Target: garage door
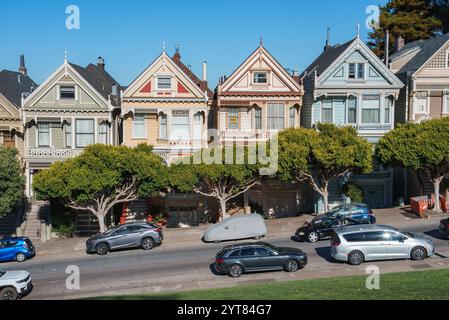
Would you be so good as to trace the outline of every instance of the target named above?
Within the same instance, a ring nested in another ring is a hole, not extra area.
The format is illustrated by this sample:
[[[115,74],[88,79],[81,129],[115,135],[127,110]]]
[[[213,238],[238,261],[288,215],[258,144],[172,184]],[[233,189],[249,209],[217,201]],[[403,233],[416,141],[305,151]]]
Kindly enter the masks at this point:
[[[369,207],[374,208],[380,208],[384,207],[384,187],[382,186],[363,186],[364,194],[364,203],[366,203]]]

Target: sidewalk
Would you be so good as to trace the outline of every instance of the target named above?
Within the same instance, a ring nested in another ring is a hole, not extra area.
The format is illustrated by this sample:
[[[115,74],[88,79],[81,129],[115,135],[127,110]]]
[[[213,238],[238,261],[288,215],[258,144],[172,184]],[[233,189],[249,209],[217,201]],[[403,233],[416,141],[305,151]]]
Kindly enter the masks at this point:
[[[37,259],[52,259],[78,257],[85,255],[85,242],[88,238],[74,238],[68,239],[54,240],[37,245]],[[396,208],[373,210],[377,219],[377,224],[386,224],[398,227],[410,226],[422,223],[430,220],[437,225],[440,220],[448,217],[448,215],[432,215],[426,220],[421,219],[409,212],[407,207],[403,209]],[[198,227],[186,229],[164,229],[164,239],[163,246],[166,248],[173,248],[203,245],[201,239],[205,231],[210,225],[202,225]],[[307,221],[313,219],[313,215],[303,215],[298,217],[270,220],[266,221],[268,232],[266,240],[289,236],[293,235],[295,231]]]

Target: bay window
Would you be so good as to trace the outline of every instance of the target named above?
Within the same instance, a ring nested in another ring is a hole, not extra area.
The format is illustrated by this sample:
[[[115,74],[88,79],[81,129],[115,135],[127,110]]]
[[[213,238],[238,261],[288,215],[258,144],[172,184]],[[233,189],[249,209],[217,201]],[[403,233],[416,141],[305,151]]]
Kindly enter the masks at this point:
[[[351,97],[347,99],[348,107],[348,123],[352,123],[353,124],[357,123],[357,100],[355,97]]]
[[[261,130],[262,128],[262,109],[258,107],[254,109],[254,129],[257,130]]]
[[[284,129],[284,104],[280,103],[269,103],[268,106],[268,129],[271,130],[280,130]]]
[[[321,116],[321,122],[324,123],[332,123],[333,121],[333,116],[332,99],[324,99],[322,103]]]
[[[94,130],[94,120],[92,119],[78,119],[80,120],[76,120],[76,147],[79,148],[84,148],[95,143]]]
[[[65,144],[66,148],[71,148],[72,146],[72,128],[71,124],[66,124],[65,127]]]
[[[98,143],[107,145],[108,143],[108,124],[104,122],[103,122],[99,125],[98,132]]]
[[[295,127],[296,113],[296,109],[295,107],[291,107],[289,111],[289,127]]]
[[[160,114],[159,117],[159,140],[167,140],[167,115],[165,114]]]
[[[239,129],[239,112],[238,108],[228,108],[227,111],[227,128],[231,130],[235,130]]]
[[[41,147],[50,147],[50,123],[46,122],[40,122],[42,123],[38,123],[37,127],[38,131],[38,146]]]
[[[380,95],[363,95],[362,102],[362,122],[365,123],[380,123]]]
[[[419,91],[421,92],[417,92],[416,101],[416,105],[415,112],[418,113],[427,113],[428,107],[428,96],[427,92],[423,91]]]
[[[133,135],[133,139],[145,139],[146,137],[145,115],[146,114],[135,114],[133,120],[132,129]]]
[[[445,100],[445,107],[444,112],[445,114],[449,114],[449,92],[445,92],[445,95],[444,93],[443,97]]]
[[[391,117],[392,103],[392,99],[391,97],[387,97],[385,98],[384,115],[384,121],[387,125],[388,124],[391,122]]]
[[[198,113],[194,115],[194,139],[197,140],[201,140],[202,138],[202,117],[201,113]]]
[[[170,139],[173,140],[177,141],[182,140],[189,140],[190,138],[189,112],[187,111],[173,111],[172,118]]]

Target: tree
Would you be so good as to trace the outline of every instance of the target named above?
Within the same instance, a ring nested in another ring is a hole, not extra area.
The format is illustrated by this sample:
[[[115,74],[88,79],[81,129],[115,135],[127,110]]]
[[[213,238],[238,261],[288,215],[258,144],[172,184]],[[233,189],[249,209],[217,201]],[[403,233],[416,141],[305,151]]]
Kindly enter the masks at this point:
[[[417,171],[423,172],[433,184],[435,193],[437,200],[440,193],[440,185],[444,178],[449,172],[449,146],[447,142],[449,139],[449,118],[443,118],[426,121],[421,123],[408,123],[398,127],[391,131],[380,140],[376,150],[376,155],[382,163],[388,166],[404,167]],[[436,204],[434,210],[438,212],[441,210],[439,201],[435,201]]]
[[[444,33],[448,33],[449,31],[449,0],[430,0],[431,11],[434,16],[442,22],[442,32]]]
[[[171,186],[176,189],[182,192],[192,192],[217,199],[219,201],[221,210],[220,220],[227,218],[227,202],[235,198],[244,193],[254,186],[259,180],[259,166],[257,163],[251,164],[248,160],[249,148],[239,148],[235,147],[217,147],[210,149],[205,149],[198,152],[187,161],[182,161],[171,166],[170,173]],[[215,159],[212,163],[205,159],[205,153]],[[227,159],[232,159],[230,164]],[[244,160],[238,163],[238,159]]]
[[[0,217],[10,213],[13,211],[14,207],[22,197],[25,184],[25,178],[22,174],[21,166],[17,158],[18,153],[16,149],[0,147]]]
[[[287,129],[279,134],[279,177],[285,181],[290,181],[295,180],[309,184],[323,199],[325,212],[329,211],[329,205],[328,198],[329,194],[328,187],[330,182],[351,173],[369,173],[372,169],[372,148],[368,141],[358,136],[356,130],[352,127],[338,127],[332,124],[318,124],[318,130],[301,128],[297,129]]]
[[[89,211],[98,218],[101,233],[106,231],[105,219],[115,205],[136,200],[139,196],[144,197],[154,196],[163,189],[167,182],[166,169],[159,157],[149,152],[148,148],[138,147],[134,149],[122,146],[117,147],[102,145],[88,146],[81,155],[63,162],[58,162],[52,165],[49,170],[39,172],[34,178],[33,187],[37,198],[46,200],[55,199],[62,200],[68,207],[76,210]]]
[[[368,34],[369,39],[368,42],[369,47],[380,57],[384,57],[385,47],[385,32],[388,28],[390,32],[390,52],[393,52],[394,44],[395,39],[400,36],[404,39],[406,43],[418,40],[423,40],[428,39],[434,36],[442,30],[442,22],[439,18],[435,16],[434,12],[438,11],[436,6],[431,4],[431,0],[389,0],[385,5],[380,7],[380,16],[379,27]]]

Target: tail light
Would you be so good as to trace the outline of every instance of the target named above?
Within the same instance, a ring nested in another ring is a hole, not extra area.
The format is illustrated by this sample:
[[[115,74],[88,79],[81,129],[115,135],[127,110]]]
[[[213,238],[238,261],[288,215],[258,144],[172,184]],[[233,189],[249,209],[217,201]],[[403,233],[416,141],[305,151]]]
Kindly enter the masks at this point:
[[[369,209],[369,215],[374,215],[374,211],[373,213],[372,209]]]
[[[160,233],[162,232],[162,228],[160,227],[154,230],[157,232]]]
[[[25,242],[24,241],[23,246],[26,250],[27,249],[29,248],[28,244]]]
[[[341,242],[339,238],[337,237],[339,236],[334,236],[332,239],[332,246],[337,247],[341,244]]]
[[[216,260],[216,264],[219,265],[224,263],[224,259],[220,258],[217,258]]]

